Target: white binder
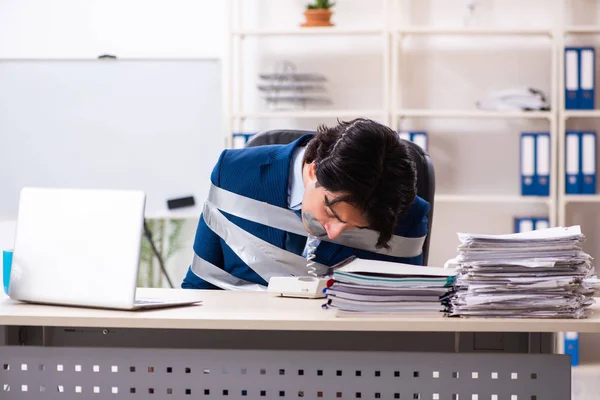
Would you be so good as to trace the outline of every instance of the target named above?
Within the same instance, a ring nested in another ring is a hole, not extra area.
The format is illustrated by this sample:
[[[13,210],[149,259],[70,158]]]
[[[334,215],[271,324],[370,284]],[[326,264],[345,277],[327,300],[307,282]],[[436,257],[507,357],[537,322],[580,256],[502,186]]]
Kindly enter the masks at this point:
[[[536,221],[535,228],[536,230],[540,230],[549,228],[549,223],[548,219],[537,219]]]
[[[413,132],[412,135],[412,141],[419,146],[425,151],[427,151],[427,136],[425,132]]]
[[[245,147],[246,141],[245,137],[240,135],[234,135],[232,139],[232,148],[235,149],[240,149]]]
[[[580,177],[581,191],[582,194],[596,194],[596,138],[596,132],[582,132],[581,137],[581,173]]]
[[[534,227],[533,220],[528,218],[523,218],[519,220],[519,228],[518,232],[520,233],[525,232],[529,232],[534,230]]]
[[[579,109],[595,109],[595,49],[586,47],[585,47],[580,49],[580,80],[579,103]]]
[[[521,159],[520,163],[521,175],[521,181],[522,195],[536,195],[536,186],[534,181],[535,175],[535,136],[530,133],[521,133]]]
[[[581,190],[580,179],[580,141],[578,132],[568,131],[570,132],[566,132],[565,155],[565,161],[566,163],[565,168],[566,172],[565,181],[565,194],[580,194]]]
[[[575,48],[567,48],[565,51],[565,109],[579,109],[579,51]]]
[[[421,147],[425,151],[427,151],[427,133],[422,131],[409,132],[405,131],[399,131],[399,137],[404,140],[410,141],[416,144]]]
[[[536,189],[536,194],[542,196],[549,196],[550,164],[550,138],[549,134],[541,133],[536,135],[536,170],[535,172],[537,176]]]

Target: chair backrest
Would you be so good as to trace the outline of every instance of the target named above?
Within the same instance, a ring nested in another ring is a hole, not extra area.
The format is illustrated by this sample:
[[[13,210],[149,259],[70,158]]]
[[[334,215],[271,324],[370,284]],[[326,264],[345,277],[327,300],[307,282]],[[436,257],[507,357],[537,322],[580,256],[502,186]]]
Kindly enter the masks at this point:
[[[406,141],[410,149],[411,157],[415,163],[417,172],[417,195],[430,203],[430,210],[428,214],[428,232],[423,247],[423,265],[427,265],[428,259],[432,225],[434,207],[435,185],[435,173],[433,164],[429,155],[418,145],[410,141]],[[288,144],[307,134],[315,134],[315,131],[303,130],[270,130],[256,134],[246,143],[246,147],[277,144]]]

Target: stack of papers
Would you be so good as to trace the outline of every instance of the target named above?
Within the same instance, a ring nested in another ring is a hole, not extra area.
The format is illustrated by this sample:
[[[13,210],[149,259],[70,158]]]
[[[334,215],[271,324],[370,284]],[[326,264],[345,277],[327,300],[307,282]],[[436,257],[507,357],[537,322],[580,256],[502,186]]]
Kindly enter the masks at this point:
[[[550,110],[550,106],[546,98],[545,93],[538,89],[525,87],[526,88],[513,88],[495,91],[491,93],[485,98],[476,102],[477,107],[483,110],[506,111],[517,111],[522,110],[526,111],[533,110]]]
[[[447,266],[454,267],[456,274],[456,290],[451,299],[450,316],[470,317],[539,318],[586,318],[589,305],[593,304],[594,288],[598,285],[591,257],[581,249],[585,238],[578,226],[566,228],[560,227],[507,235],[487,235],[459,234],[460,244],[458,257],[448,262]]]
[[[444,268],[434,267],[427,267],[362,259],[355,259],[349,263],[335,270],[333,275],[334,283],[331,288],[327,289],[327,305],[343,312],[362,313],[383,313],[422,312],[426,311],[435,312],[445,311],[449,303],[449,294],[452,289],[454,280],[454,272]]]

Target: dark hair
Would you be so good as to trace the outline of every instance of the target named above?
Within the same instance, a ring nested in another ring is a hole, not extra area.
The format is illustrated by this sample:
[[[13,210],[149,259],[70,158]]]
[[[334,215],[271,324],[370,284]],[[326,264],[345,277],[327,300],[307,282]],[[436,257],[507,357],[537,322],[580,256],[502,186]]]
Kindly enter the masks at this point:
[[[388,127],[368,119],[359,118],[346,122],[340,122],[334,127],[319,126],[315,137],[308,142],[304,161],[308,163],[315,162],[317,180],[327,191],[345,193],[334,202],[347,202],[362,211],[371,229],[379,232],[376,248],[386,247],[395,229],[398,216],[408,211],[416,196],[416,164],[411,160],[409,146],[400,139],[398,134]]]

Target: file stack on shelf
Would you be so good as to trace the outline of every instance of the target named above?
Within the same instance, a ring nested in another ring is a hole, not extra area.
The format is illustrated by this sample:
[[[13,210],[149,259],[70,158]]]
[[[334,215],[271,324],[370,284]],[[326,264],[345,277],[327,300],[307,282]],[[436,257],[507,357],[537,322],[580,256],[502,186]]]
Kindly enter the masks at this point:
[[[458,257],[445,265],[456,272],[456,290],[451,297],[449,316],[470,317],[539,318],[586,318],[588,307],[594,303],[594,290],[598,283],[591,257],[581,250],[585,238],[578,226],[566,228],[560,227],[515,234],[501,235],[491,235],[459,234],[460,244]]]
[[[501,111],[550,111],[550,104],[548,103],[546,94],[542,91],[534,88],[525,87],[523,88],[512,88],[496,91],[491,93],[486,97],[476,102],[476,107],[482,110]]]
[[[332,104],[332,101],[326,96],[317,94],[327,92],[324,84],[327,80],[324,75],[317,73],[305,73],[297,72],[296,64],[286,61],[281,65],[276,65],[274,73],[263,73],[258,76],[263,82],[258,85],[258,89],[263,93],[269,109],[274,111],[291,110],[319,107]]]
[[[335,269],[333,275],[334,283],[326,292],[328,306],[338,309],[338,316],[342,316],[346,313],[350,313],[354,316],[359,315],[388,313],[429,312],[437,313],[446,311],[449,304],[448,300],[453,288],[454,278],[454,273],[446,268],[436,267],[428,267],[361,259],[354,259],[350,263]]]

